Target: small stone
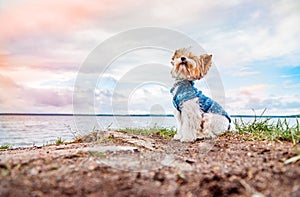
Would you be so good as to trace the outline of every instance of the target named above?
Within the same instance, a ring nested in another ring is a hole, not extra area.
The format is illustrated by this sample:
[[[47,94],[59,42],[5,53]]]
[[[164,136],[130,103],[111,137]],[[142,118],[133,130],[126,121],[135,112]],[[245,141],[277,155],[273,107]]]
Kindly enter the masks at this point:
[[[68,168],[73,169],[77,166],[74,165],[69,165]]]
[[[30,172],[31,175],[37,175],[38,174],[38,170],[36,169],[31,169]]]
[[[92,171],[95,170],[97,166],[95,165],[90,165],[89,167],[88,165],[88,170]]]

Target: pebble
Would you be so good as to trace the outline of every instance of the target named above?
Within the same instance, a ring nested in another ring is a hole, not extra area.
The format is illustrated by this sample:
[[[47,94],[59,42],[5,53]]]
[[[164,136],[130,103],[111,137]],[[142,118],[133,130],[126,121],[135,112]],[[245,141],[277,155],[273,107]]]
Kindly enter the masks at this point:
[[[30,172],[31,175],[37,175],[38,174],[38,170],[34,169],[31,169]]]

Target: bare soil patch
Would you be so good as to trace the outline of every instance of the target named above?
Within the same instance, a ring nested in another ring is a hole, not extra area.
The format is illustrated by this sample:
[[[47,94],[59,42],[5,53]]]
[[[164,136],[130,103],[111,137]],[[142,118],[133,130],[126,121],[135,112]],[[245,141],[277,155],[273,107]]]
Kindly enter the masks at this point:
[[[292,144],[288,142],[260,141],[245,141],[242,135],[236,134],[228,134],[213,140],[204,140],[191,143],[182,143],[157,136],[149,136],[129,134],[110,131],[102,131],[83,139],[81,143],[75,143],[52,146],[12,149],[0,151],[0,196],[255,196],[300,196],[300,161],[284,165],[285,160],[297,155]],[[296,147],[300,150],[299,143]]]

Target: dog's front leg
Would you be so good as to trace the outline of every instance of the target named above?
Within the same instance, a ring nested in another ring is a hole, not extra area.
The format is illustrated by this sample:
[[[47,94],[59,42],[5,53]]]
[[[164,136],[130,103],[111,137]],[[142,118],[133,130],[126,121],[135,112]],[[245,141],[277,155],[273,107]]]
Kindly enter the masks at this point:
[[[182,123],[181,112],[177,110],[174,110],[174,114],[177,124],[177,131],[175,135],[174,136],[174,140],[181,140],[182,138],[182,130],[181,132],[182,128]]]
[[[182,142],[192,142],[197,139],[196,133],[197,135],[197,130],[195,130],[195,129],[191,127],[189,120],[183,119],[182,127],[181,130],[182,138],[179,140]]]
[[[184,102],[181,112],[181,123],[182,123],[181,127],[181,131],[182,137],[180,141],[183,142],[191,142],[196,140],[198,135],[201,128],[200,122],[202,117],[199,109],[199,105],[197,102],[197,98]]]
[[[182,142],[191,142],[195,140],[197,136],[196,135],[197,133],[193,116],[195,115],[187,110],[183,110],[181,114],[181,124],[182,122],[181,128],[181,132],[182,138],[179,140]]]

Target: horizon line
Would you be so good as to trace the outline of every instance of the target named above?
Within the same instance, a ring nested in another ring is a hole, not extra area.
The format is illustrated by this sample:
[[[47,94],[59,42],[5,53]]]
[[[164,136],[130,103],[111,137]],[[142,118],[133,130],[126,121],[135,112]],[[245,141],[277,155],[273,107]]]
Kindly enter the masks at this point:
[[[148,117],[152,116],[161,117],[174,117],[174,115],[172,114],[101,114],[103,113],[97,114],[82,114],[64,113],[0,113],[0,116],[44,116],[111,116],[109,117],[116,116],[122,116],[127,117],[125,116],[132,117]],[[242,117],[247,118],[263,117],[266,118],[270,117],[273,118],[300,118],[300,114],[296,115],[230,115],[231,117],[236,118]]]

